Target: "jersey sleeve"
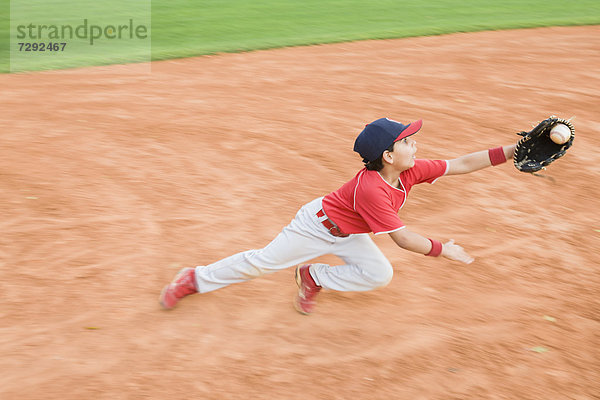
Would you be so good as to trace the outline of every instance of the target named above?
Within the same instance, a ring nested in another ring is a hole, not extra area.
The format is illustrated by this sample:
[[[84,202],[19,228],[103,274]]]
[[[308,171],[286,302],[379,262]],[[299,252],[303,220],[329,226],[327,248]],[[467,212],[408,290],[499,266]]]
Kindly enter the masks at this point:
[[[417,184],[425,182],[429,183],[433,183],[440,177],[446,174],[448,170],[448,162],[445,160],[436,160],[416,159],[415,162],[415,166],[411,168],[410,172],[413,174],[413,180],[415,184]]]
[[[382,188],[377,188],[369,190],[359,186],[356,191],[355,198],[355,211],[359,214],[369,227],[373,233],[377,234],[388,233],[404,228],[405,226],[398,216],[397,212],[393,210],[392,202],[388,194]]]

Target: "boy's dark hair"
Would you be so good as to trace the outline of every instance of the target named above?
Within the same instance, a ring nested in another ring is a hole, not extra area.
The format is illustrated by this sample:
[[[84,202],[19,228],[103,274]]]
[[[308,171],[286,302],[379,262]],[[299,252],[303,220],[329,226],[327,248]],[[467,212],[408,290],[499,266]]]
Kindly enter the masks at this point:
[[[382,160],[383,152],[378,158],[370,162],[364,159],[363,160],[364,164],[365,163],[366,170],[379,171],[383,168],[383,162]],[[394,142],[394,143],[385,150],[393,153],[393,149],[396,142]]]

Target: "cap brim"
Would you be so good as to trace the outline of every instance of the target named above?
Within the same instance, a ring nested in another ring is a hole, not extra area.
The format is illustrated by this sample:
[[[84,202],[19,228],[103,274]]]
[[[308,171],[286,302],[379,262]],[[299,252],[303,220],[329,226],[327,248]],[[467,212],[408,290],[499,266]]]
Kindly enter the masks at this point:
[[[403,130],[400,134],[395,140],[395,142],[403,139],[416,133],[421,129],[422,125],[422,120],[418,120],[408,125],[410,126]]]

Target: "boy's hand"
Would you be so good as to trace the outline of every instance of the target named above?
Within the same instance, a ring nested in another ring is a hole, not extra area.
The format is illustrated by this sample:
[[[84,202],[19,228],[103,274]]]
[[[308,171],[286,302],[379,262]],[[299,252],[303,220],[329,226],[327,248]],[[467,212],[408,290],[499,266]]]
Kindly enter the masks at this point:
[[[460,245],[454,244],[454,240],[452,239],[447,242],[443,244],[442,251],[441,255],[451,260],[458,261],[468,264],[472,263],[475,259],[469,255]]]

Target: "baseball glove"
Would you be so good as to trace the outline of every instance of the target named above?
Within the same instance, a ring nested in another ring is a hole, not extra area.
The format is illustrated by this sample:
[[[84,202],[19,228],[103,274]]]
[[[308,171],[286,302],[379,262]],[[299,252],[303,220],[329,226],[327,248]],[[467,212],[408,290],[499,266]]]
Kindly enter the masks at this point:
[[[515,167],[520,171],[529,173],[533,173],[542,169],[554,161],[563,156],[573,143],[575,130],[573,124],[568,120],[562,119],[555,116],[552,116],[539,123],[530,131],[524,131],[516,134],[523,136],[517,143],[513,158]],[[553,142],[550,137],[550,131],[558,123],[564,124],[569,127],[571,134],[569,140],[562,144],[558,144]]]

